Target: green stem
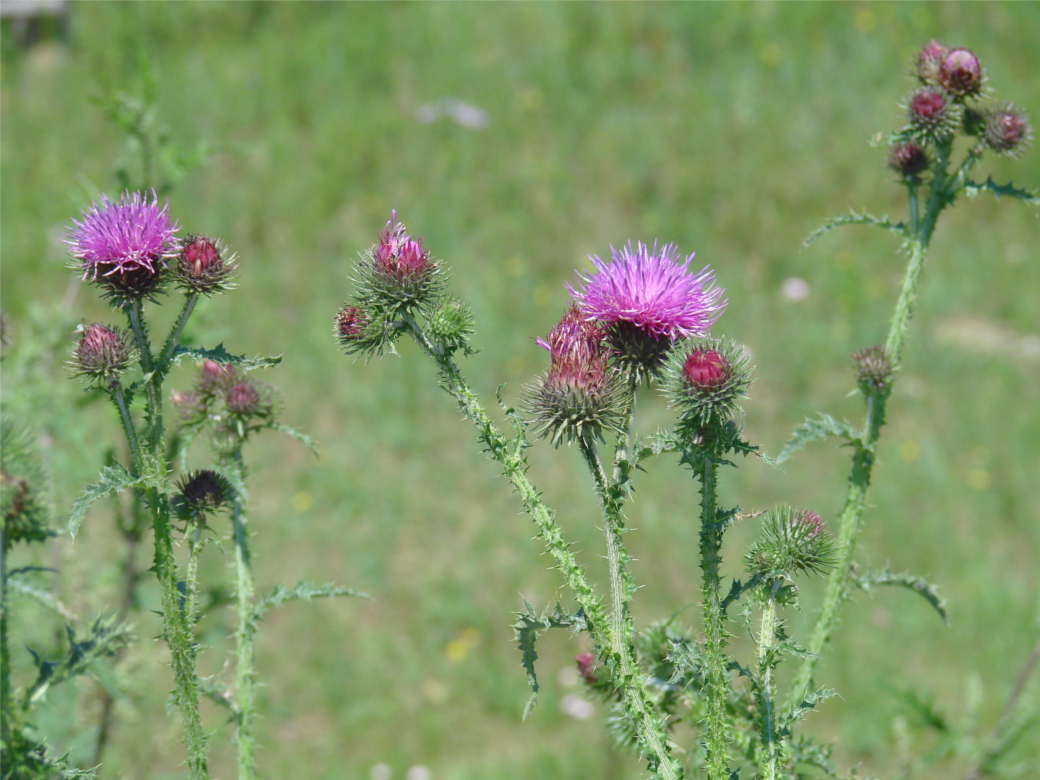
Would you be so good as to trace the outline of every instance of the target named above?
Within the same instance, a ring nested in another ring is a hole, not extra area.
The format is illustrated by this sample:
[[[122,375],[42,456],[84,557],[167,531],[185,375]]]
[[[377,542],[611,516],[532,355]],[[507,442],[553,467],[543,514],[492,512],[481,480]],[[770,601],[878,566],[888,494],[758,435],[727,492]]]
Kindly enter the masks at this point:
[[[577,562],[563,536],[552,510],[546,506],[527,476],[523,453],[527,441],[508,442],[497,429],[453,362],[422,330],[410,315],[403,315],[402,324],[418,345],[438,366],[444,389],[456,399],[465,416],[475,424],[489,456],[497,463],[520,497],[525,509],[535,523],[557,568],[564,576],[586,620],[586,626],[595,648],[617,647],[617,634],[608,621],[602,604],[588,583],[584,570]],[[665,723],[656,716],[639,679],[634,674],[634,660],[626,653],[622,653],[622,658],[628,657],[633,664],[630,684],[620,690],[626,703],[633,712],[642,751],[652,770],[667,780],[678,780],[683,776],[681,767],[671,754],[665,738]],[[605,486],[606,481],[600,466],[597,473]]]
[[[132,464],[136,467],[142,462],[140,444],[136,428],[128,409],[124,390],[116,380],[108,389],[117,408],[124,431],[130,450]]]
[[[8,636],[7,573],[7,542],[2,525],[0,525],[0,737],[5,747],[14,748],[14,739],[20,730],[15,711],[15,702],[11,686],[9,641]]]
[[[696,472],[701,486],[700,564],[703,574],[702,599],[703,619],[706,641],[706,689],[707,707],[706,744],[708,753],[707,774],[709,780],[727,780],[729,776],[728,764],[729,726],[726,711],[728,692],[726,673],[726,637],[721,606],[720,568],[721,562],[722,527],[717,506],[717,464],[709,454],[699,456]]]
[[[147,400],[147,450],[140,453],[140,462],[135,464],[135,473],[147,477],[149,486],[145,491],[146,502],[151,509],[154,540],[154,570],[160,586],[164,638],[170,650],[175,687],[175,698],[184,726],[183,740],[188,754],[187,763],[192,780],[205,780],[208,776],[206,742],[199,711],[198,688],[195,666],[196,649],[192,629],[177,584],[177,569],[170,518],[169,494],[162,408],[162,372],[156,369],[142,318],[143,303],[138,299],[125,308],[139,350]]]
[[[199,292],[192,292],[186,296],[181,312],[170,333],[165,343],[158,362],[159,369],[165,374],[169,369],[169,364],[179,343],[180,337],[187,322],[191,315],[199,296]]]
[[[238,765],[238,780],[252,780],[256,777],[255,766],[256,737],[255,732],[255,647],[256,625],[254,618],[255,587],[251,567],[251,554],[249,548],[244,498],[237,490],[232,505],[232,517],[235,552],[237,623],[236,630],[236,709]],[[233,473],[233,482],[237,485],[244,484],[244,467],[240,450],[236,450],[232,456],[229,465]]]
[[[786,706],[788,717],[800,708],[810,694],[819,660],[838,625],[838,615],[851,590],[854,577],[854,556],[861,528],[866,494],[871,481],[877,443],[884,423],[887,400],[898,374],[893,372],[884,390],[867,394],[864,426],[854,452],[845,502],[838,521],[839,561],[829,575],[823,601],[807,647],[808,651],[795,678]],[[925,214],[919,223],[916,218],[917,204],[916,191],[911,188],[910,206],[914,231],[909,240],[909,257],[884,347],[885,356],[895,370],[901,364],[904,345],[928,248],[941,211],[952,202],[948,173],[951,144],[940,147]]]
[[[775,723],[775,679],[774,681],[776,637],[778,626],[775,597],[775,591],[781,584],[778,580],[768,588],[762,610],[758,643],[758,671],[757,669],[761,750],[760,766],[763,780],[775,780],[778,776],[777,739]]]
[[[189,625],[194,626],[197,620],[198,600],[198,571],[199,559],[202,547],[200,543],[201,529],[198,524],[190,523],[188,527],[188,540],[189,552],[184,585],[185,597],[185,611]]]

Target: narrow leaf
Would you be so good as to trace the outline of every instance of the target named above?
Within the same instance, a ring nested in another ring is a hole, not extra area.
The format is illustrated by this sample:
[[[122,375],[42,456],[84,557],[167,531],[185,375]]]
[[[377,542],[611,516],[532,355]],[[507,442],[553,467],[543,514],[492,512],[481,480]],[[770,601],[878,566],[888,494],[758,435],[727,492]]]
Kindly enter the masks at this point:
[[[229,354],[222,343],[215,348],[211,349],[178,346],[170,362],[177,365],[183,357],[189,357],[197,361],[211,360],[224,365],[232,364],[247,371],[274,366],[281,362],[281,356],[248,359],[244,356]]]
[[[968,196],[974,198],[980,193],[989,192],[998,198],[1002,196],[1010,197],[1022,200],[1033,205],[1040,205],[1040,197],[1037,193],[1018,188],[1010,183],[1000,185],[993,181],[992,177],[988,177],[986,181],[980,184],[973,181],[966,182],[964,189]]]
[[[831,218],[809,235],[803,242],[803,248],[808,246],[824,234],[837,227],[847,225],[871,225],[892,231],[905,238],[909,237],[904,223],[893,223],[888,216],[878,217],[866,212],[859,214],[850,210],[849,214]]]
[[[868,592],[876,585],[893,585],[907,588],[917,593],[929,603],[937,612],[945,624],[949,625],[950,621],[945,601],[939,594],[937,588],[921,577],[907,573],[894,573],[887,568],[879,572],[870,572],[855,579],[854,584]]]
[[[535,663],[537,656],[535,645],[538,634],[551,628],[567,628],[576,634],[585,629],[586,623],[584,616],[580,612],[576,615],[571,615],[562,610],[560,604],[556,603],[552,611],[548,608],[539,616],[529,602],[524,598],[526,612],[517,612],[517,622],[513,624],[514,638],[522,654],[522,665],[525,669],[532,694],[524,709],[522,717],[525,721],[531,713],[537,701],[539,686],[535,670]]]
[[[311,437],[293,427],[278,423],[271,425],[272,429],[283,433],[303,443],[316,457],[321,457],[316,444]]]
[[[858,441],[858,436],[852,424],[846,420],[838,421],[828,415],[821,413],[817,419],[808,419],[795,429],[790,439],[776,459],[777,464],[783,463],[795,452],[803,448],[810,442],[824,439],[828,436],[837,436],[847,439],[850,443]]]
[[[281,586],[275,587],[271,594],[257,603],[254,609],[252,618],[254,622],[259,621],[267,611],[290,601],[303,600],[307,601],[317,598],[327,598],[345,596],[364,598],[370,598],[367,594],[355,589],[332,585],[316,586],[302,581],[291,587]]]

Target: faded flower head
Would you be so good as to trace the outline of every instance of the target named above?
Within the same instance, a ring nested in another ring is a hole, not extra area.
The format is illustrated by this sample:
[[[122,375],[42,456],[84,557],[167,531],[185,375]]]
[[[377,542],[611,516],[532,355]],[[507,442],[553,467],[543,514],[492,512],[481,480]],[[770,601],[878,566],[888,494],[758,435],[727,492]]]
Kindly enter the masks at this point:
[[[233,252],[229,254],[219,239],[214,240],[198,235],[189,235],[185,238],[175,266],[175,277],[179,286],[189,292],[208,294],[227,291],[233,286],[230,281],[232,276],[237,269],[237,259]]]
[[[168,216],[168,201],[161,209],[153,191],[151,204],[141,192],[124,192],[118,203],[112,203],[102,194],[100,206],[94,202],[90,211],[84,212],[82,222],[73,220],[74,227],[68,230],[66,242],[73,257],[78,261],[84,279],[90,279],[102,285],[114,297],[131,299],[146,296],[158,290],[159,275],[167,266],[167,261],[178,255],[179,247],[175,234],[181,227]]]
[[[550,352],[550,367],[547,373],[526,389],[528,405],[540,434],[551,439],[555,447],[563,440],[602,438],[603,431],[620,432],[622,421],[622,392],[617,371],[609,366],[609,352],[604,342],[604,334],[601,326],[586,319],[579,309],[573,305],[545,339],[538,339],[536,343]]]
[[[126,370],[133,355],[133,351],[122,332],[118,329],[98,324],[92,324],[83,328],[70,362],[70,366],[75,373],[99,384],[106,384],[117,379]]]
[[[919,175],[928,169],[930,161],[924,149],[917,142],[911,141],[904,143],[897,143],[891,147],[887,163],[894,170],[906,181],[919,182]]]
[[[229,480],[221,474],[211,470],[199,470],[185,475],[178,484],[178,493],[173,500],[174,510],[184,519],[201,523],[208,514],[230,505],[234,494],[234,490]]]
[[[948,51],[942,61],[939,69],[938,78],[940,85],[949,93],[960,99],[977,95],[981,93],[984,80],[984,74],[977,56],[970,50],[966,48],[955,48]]]
[[[864,395],[870,395],[882,392],[888,385],[894,369],[886,354],[883,345],[874,345],[853,353],[850,357],[856,374],[857,383]]]
[[[917,54],[916,73],[921,82],[928,85],[939,85],[939,71],[942,63],[949,52],[948,48],[942,45],[934,39]]]
[[[676,245],[664,245],[659,251],[656,242],[652,249],[639,242],[634,249],[630,243],[620,251],[612,248],[612,260],[606,263],[595,256],[589,257],[597,272],[590,275],[579,273],[578,278],[584,286],[579,290],[568,283],[568,290],[585,317],[601,322],[607,329],[607,337],[620,363],[647,374],[655,372],[674,341],[680,338],[705,335],[725,309],[726,301],[721,299],[724,290],[715,286],[713,274],[708,266],[695,275],[687,270],[695,255],[680,260]]]
[[[811,574],[823,574],[834,566],[837,560],[837,545],[818,514],[810,510],[796,511],[788,507],[780,507],[769,512],[764,522],[762,537],[751,546],[745,554],[744,561],[748,571],[767,579],[790,578],[800,573]]]
[[[987,113],[982,133],[983,139],[990,148],[999,153],[1015,158],[1021,150],[1028,144],[1032,137],[1032,129],[1025,113],[1016,108],[1013,104],[1006,102],[1000,104],[992,111]]]

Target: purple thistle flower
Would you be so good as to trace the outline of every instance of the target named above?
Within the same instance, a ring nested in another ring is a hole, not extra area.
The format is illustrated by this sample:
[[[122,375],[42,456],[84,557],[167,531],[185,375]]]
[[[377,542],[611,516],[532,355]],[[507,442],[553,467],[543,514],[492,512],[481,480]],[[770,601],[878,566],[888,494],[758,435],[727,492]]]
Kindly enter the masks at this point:
[[[168,201],[160,210],[153,190],[153,202],[149,204],[142,192],[123,193],[118,204],[110,202],[105,194],[101,196],[101,204],[94,203],[91,210],[83,212],[83,222],[73,221],[74,228],[69,230],[65,241],[73,257],[80,261],[84,278],[112,277],[116,274],[153,275],[157,273],[156,263],[166,266],[166,260],[176,256],[180,249],[175,234],[181,227],[171,220],[168,213]]]
[[[652,250],[640,241],[634,251],[630,242],[621,252],[611,247],[612,260],[607,264],[594,255],[589,258],[598,271],[594,275],[577,274],[585,289],[578,291],[568,283],[568,291],[587,317],[609,325],[629,323],[653,338],[673,341],[682,337],[705,335],[724,310],[727,302],[720,299],[724,291],[714,285],[714,276],[708,266],[695,275],[687,269],[695,254],[679,262],[677,246],[670,244],[663,246],[659,253],[656,242]]]

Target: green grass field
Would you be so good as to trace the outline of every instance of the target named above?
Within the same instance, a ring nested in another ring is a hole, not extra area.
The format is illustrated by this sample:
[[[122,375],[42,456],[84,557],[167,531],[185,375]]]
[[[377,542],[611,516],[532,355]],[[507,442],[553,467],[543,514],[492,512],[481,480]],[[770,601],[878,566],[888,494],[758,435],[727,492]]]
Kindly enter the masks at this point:
[[[344,358],[330,334],[353,259],[376,239],[392,208],[453,270],[452,288],[476,308],[478,353],[463,368],[491,405],[498,385],[510,402],[547,361],[533,342],[559,319],[575,268],[629,240],[674,242],[713,267],[731,303],[716,330],[747,344],[759,369],[746,414],[748,437],[775,456],[793,427],[816,409],[860,419],[847,354],[883,339],[903,265],[895,237],[867,228],[843,228],[801,252],[801,240],[829,216],[852,208],[903,217],[904,195],[870,138],[899,124],[911,55],[932,37],[976,50],[997,92],[1040,119],[1040,3],[647,4],[191,3],[94,2],[71,5],[67,41],[19,45],[5,26],[2,65],[2,308],[13,330],[4,366],[3,399],[44,433],[60,519],[119,434],[114,414],[100,402],[89,406],[60,365],[77,321],[115,321],[98,297],[67,270],[61,232],[99,193],[118,194],[114,164],[134,159],[97,103],[105,93],[140,90],[144,57],[158,78],[158,119],[184,150],[206,143],[211,156],[175,184],[170,208],[188,231],[221,236],[242,256],[240,289],[201,307],[188,337],[238,353],[285,355],[267,377],[285,396],[284,420],[315,436],[320,460],[296,443],[270,434],[252,450],[254,549],[260,589],[303,578],[358,587],[374,598],[294,605],[273,613],[260,634],[262,776],[273,778],[368,778],[373,765],[428,766],[436,780],[640,777],[639,761],[608,749],[601,709],[582,722],[559,711],[578,640],[550,633],[539,648],[543,695],[530,720],[519,720],[528,690],[509,628],[522,596],[541,607],[562,594],[529,522],[415,348],[367,365]],[[961,723],[981,688],[980,729],[990,728],[1037,635],[1040,426],[1040,224],[1035,208],[981,196],[946,213],[935,239],[880,455],[860,558],[928,576],[948,599],[954,621],[946,629],[923,601],[902,590],[860,594],[850,606],[820,680],[840,692],[808,720],[810,732],[838,742],[837,760],[867,776],[897,777],[903,732],[921,733],[921,720],[904,700],[911,690]],[[629,514],[642,624],[697,598],[695,484],[666,458],[641,476]],[[137,615],[138,645],[117,672],[126,692],[101,778],[180,777],[177,717],[165,711],[168,680],[152,614]],[[722,499],[751,510],[786,501],[833,518],[844,495],[846,458],[830,444],[816,444],[778,471],[753,461],[726,475]],[[60,569],[60,596],[83,614],[116,603],[119,548],[105,507],[97,505],[75,541],[55,541],[42,562]],[[598,514],[577,452],[540,446],[531,452],[534,475],[593,573],[604,572]],[[79,760],[89,760],[98,688],[87,682],[51,700],[40,725]],[[1040,149],[1016,161],[986,160],[979,176],[1040,187]],[[486,111],[487,127],[469,128],[442,117],[424,125],[416,113],[452,97]],[[216,708],[205,711],[215,738],[214,777],[234,775],[228,724]],[[211,673],[232,617],[219,610],[205,624]],[[662,400],[641,399],[643,431],[670,420]],[[790,629],[801,636],[820,593],[811,584]],[[752,526],[735,531],[726,550],[733,576]],[[29,616],[18,630],[44,648],[55,637]],[[802,278],[811,292],[796,303],[780,293],[785,279]],[[210,582],[224,577],[223,553],[213,548],[204,564]],[[962,777],[964,764],[954,759],[918,777]],[[27,354],[26,342],[50,338],[59,351]],[[935,738],[922,735],[913,748],[925,754]],[[1016,755],[1040,759],[1027,739]]]

